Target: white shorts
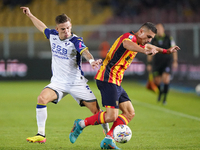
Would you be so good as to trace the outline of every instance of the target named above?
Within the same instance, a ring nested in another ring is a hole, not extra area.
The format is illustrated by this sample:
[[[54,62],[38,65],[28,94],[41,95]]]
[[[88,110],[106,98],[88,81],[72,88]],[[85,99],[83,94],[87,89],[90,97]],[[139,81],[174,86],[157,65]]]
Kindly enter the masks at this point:
[[[57,99],[53,101],[52,102],[56,104],[63,98],[68,94],[70,94],[77,102],[80,106],[85,106],[82,103],[82,101],[89,101],[87,102],[97,101],[96,97],[95,96],[91,90],[88,84],[86,83],[82,83],[78,85],[65,85],[57,83],[50,83],[50,84],[45,87],[45,88],[49,88],[55,91],[57,95]]]

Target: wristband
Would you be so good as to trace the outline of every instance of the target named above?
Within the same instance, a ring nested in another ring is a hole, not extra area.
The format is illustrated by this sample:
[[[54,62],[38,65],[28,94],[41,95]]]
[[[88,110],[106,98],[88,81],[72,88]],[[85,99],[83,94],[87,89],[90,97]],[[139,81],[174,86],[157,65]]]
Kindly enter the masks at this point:
[[[167,49],[163,49],[162,55],[163,54],[167,54]]]
[[[95,61],[94,59],[90,59],[89,62],[90,64]]]

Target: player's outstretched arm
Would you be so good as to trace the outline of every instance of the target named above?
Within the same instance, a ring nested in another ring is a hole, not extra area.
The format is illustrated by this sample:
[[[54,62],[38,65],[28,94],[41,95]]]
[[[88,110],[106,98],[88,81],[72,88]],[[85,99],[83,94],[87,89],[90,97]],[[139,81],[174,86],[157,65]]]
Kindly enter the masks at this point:
[[[37,18],[31,13],[29,8],[27,7],[20,7],[23,11],[23,13],[27,15],[31,20],[35,26],[39,31],[43,32],[46,27],[47,29],[47,26],[41,21]]]
[[[181,49],[177,46],[172,46],[174,47],[169,47],[171,48],[167,49],[167,54],[170,54],[178,51],[179,50]]]
[[[145,50],[141,47],[135,43],[129,40],[124,40],[123,43],[123,47],[128,50],[142,53],[145,53]]]
[[[93,69],[95,69],[95,67],[98,68],[100,63],[103,61],[100,59],[99,59],[95,61],[93,57],[89,51],[90,50],[84,50],[82,54],[83,57],[88,61],[89,61],[89,62]]]
[[[147,49],[145,47],[145,49],[141,47],[137,44],[129,40],[124,40],[123,43],[123,47],[126,49],[131,51],[143,53],[147,55],[155,55],[158,51],[157,52],[155,48]]]
[[[176,52],[181,49],[177,46],[174,46],[167,49],[164,49],[151,44],[146,44],[146,47],[145,48],[149,50],[152,49],[157,49],[155,50],[159,52],[157,53],[170,54]]]

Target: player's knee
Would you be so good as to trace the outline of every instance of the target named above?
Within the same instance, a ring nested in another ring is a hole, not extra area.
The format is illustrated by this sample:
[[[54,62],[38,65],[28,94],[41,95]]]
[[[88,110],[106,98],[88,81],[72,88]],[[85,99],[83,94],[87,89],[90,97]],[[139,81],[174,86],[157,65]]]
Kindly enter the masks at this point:
[[[116,121],[117,118],[115,117],[107,117],[106,120],[107,123]]]
[[[130,111],[132,112],[129,112],[125,114],[124,114],[130,122],[134,117],[135,115],[135,111]]]
[[[118,115],[106,115],[105,120],[107,123],[116,121],[116,120],[118,117]]]
[[[93,114],[97,114],[100,110],[96,109],[90,109],[90,110]]]
[[[47,104],[48,102],[46,98],[44,96],[40,95],[39,95],[37,99],[39,104]]]
[[[131,114],[130,112],[130,120],[132,120],[134,118],[135,114],[134,110]]]
[[[101,112],[101,110],[97,102],[90,102],[82,101],[83,105],[85,105],[93,114],[97,114],[100,110]]]

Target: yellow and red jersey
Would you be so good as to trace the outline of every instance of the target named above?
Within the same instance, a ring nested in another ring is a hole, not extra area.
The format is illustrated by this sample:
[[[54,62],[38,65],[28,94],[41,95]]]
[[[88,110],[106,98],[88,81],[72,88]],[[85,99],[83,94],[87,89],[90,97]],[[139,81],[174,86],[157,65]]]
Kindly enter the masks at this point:
[[[129,40],[133,42],[137,43],[137,41],[136,37],[133,32],[129,32],[120,36],[114,43],[107,54],[107,55],[101,67],[98,71],[95,77],[96,80],[104,81],[118,85],[121,85],[122,80],[124,75],[124,71],[129,67],[132,61],[135,57],[137,53],[138,52],[131,51],[124,48],[122,42],[125,40]],[[146,46],[139,45],[143,48]]]

